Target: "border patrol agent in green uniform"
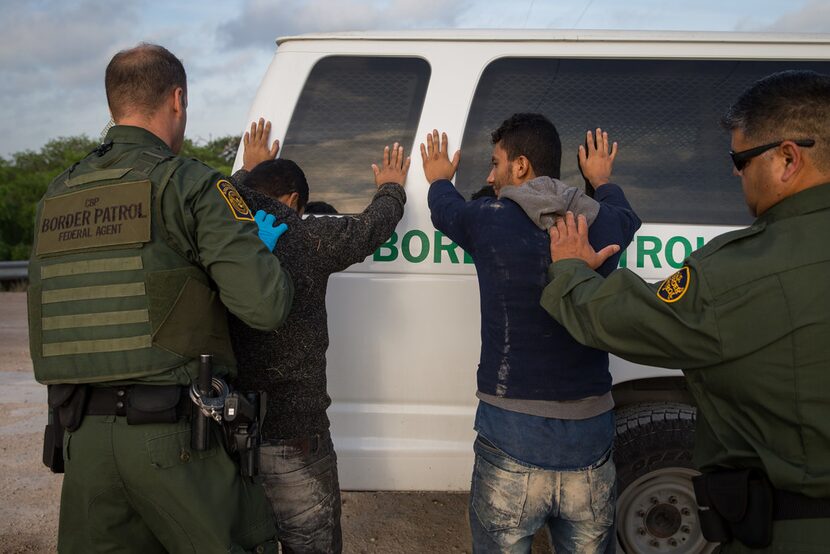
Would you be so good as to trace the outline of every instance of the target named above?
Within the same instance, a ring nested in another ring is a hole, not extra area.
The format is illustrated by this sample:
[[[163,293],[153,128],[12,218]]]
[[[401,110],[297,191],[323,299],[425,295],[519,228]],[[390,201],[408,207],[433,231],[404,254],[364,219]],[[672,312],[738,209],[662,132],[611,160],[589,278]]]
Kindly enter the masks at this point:
[[[232,185],[217,172],[195,160],[179,158],[186,120],[186,77],[180,61],[162,47],[144,44],[116,55],[107,67],[107,95],[116,124],[98,149],[54,179],[38,207],[36,235],[30,267],[29,307],[30,345],[36,380],[49,386],[49,406],[67,429],[63,441],[64,476],[59,529],[60,552],[132,551],[139,552],[207,552],[276,551],[274,517],[260,485],[245,477],[223,448],[218,433],[207,451],[192,450],[188,386],[197,378],[200,354],[212,354],[215,375],[233,378],[236,368],[226,325],[227,308],[250,325],[264,330],[277,328],[288,314],[294,288],[277,260],[259,239],[253,216]]]
[[[722,543],[721,552],[819,553],[830,550],[830,269],[830,77],[810,72],[786,72],[767,77],[746,90],[724,118],[723,123],[732,133],[733,160],[749,207],[756,219],[750,227],[722,235],[689,256],[683,268],[660,284],[650,285],[628,270],[620,269],[604,279],[590,269],[616,249],[595,253],[585,239],[585,223],[568,217],[551,232],[551,281],[544,292],[541,305],[579,341],[638,363],[683,369],[699,409],[694,459],[704,476],[695,479],[701,526],[707,539]]]

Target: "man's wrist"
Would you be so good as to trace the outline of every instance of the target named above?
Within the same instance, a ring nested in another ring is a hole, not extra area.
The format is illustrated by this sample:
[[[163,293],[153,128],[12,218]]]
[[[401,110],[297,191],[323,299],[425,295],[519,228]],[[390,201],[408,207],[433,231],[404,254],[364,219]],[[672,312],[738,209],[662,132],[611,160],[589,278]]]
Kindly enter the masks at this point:
[[[590,269],[590,267],[586,261],[580,258],[564,258],[555,260],[549,265],[547,273],[548,282],[552,281],[557,273],[560,273],[574,267],[586,267]]]

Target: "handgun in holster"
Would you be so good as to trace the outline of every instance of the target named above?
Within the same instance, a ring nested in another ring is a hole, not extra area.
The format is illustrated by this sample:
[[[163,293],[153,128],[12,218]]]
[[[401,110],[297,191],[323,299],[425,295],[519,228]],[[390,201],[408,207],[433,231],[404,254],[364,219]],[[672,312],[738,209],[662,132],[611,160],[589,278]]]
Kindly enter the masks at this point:
[[[223,415],[226,443],[229,453],[237,458],[240,467],[240,471],[243,476],[252,477],[259,474],[259,453],[261,442],[261,426],[265,416],[266,408],[266,393],[261,391],[255,392],[245,392],[235,391],[226,396]]]

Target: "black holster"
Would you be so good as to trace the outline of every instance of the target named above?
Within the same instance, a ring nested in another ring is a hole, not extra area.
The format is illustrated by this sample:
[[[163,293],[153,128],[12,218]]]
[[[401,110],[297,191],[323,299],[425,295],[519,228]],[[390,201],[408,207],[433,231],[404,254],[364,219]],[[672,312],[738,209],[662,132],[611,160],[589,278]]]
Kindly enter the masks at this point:
[[[699,519],[704,537],[710,542],[728,542],[734,538],[750,548],[764,548],[772,543],[772,527],[774,503],[774,489],[764,473],[755,469],[742,470],[723,470],[703,474],[692,479],[699,510]]]
[[[83,418],[88,396],[88,389],[87,385],[67,384],[59,384],[47,386],[47,399],[49,410],[49,420],[44,432],[43,462],[53,473],[64,473],[63,447],[64,430],[75,431],[80,427]]]
[[[223,418],[223,427],[226,448],[230,455],[235,458],[239,465],[241,475],[248,477],[253,477],[259,474],[259,457],[261,442],[261,426],[265,416],[266,406],[266,392],[240,392],[236,391],[229,394],[225,400]]]

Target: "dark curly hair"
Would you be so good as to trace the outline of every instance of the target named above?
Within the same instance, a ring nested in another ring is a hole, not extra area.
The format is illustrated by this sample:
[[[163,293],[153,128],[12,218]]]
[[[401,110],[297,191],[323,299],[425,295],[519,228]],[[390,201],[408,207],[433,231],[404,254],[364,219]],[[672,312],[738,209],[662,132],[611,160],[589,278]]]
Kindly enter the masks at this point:
[[[286,159],[275,159],[262,162],[252,169],[244,180],[244,185],[268,196],[275,198],[295,192],[299,194],[298,210],[302,211],[308,202],[309,194],[309,187],[304,173],[294,161]]]
[[[516,113],[502,123],[491,135],[492,144],[499,144],[506,151],[508,160],[512,161],[521,155],[525,156],[529,161],[536,176],[560,177],[561,159],[561,141],[557,130],[553,123],[543,115],[538,113]]]

